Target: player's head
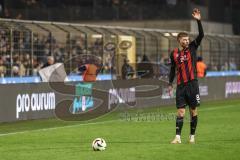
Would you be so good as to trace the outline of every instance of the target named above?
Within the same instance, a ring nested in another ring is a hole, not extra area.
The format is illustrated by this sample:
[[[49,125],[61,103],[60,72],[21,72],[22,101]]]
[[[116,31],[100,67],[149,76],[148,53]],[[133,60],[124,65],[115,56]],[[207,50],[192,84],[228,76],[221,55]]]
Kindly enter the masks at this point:
[[[177,40],[179,43],[181,47],[186,48],[188,47],[189,43],[189,37],[188,33],[184,32],[180,32],[177,36]]]

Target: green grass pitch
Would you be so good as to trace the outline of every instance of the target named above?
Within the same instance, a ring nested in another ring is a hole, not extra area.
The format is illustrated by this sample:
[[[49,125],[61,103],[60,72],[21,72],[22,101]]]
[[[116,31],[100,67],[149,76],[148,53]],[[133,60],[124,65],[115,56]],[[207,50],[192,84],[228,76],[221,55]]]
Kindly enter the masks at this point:
[[[182,135],[182,144],[173,145],[169,142],[174,138],[175,130],[175,120],[172,118],[176,110],[175,106],[159,107],[155,107],[146,109],[128,110],[124,112],[115,112],[101,118],[88,122],[66,122],[54,119],[46,120],[37,120],[8,123],[0,123],[0,159],[3,160],[68,160],[163,160],[174,160],[178,159],[191,160],[206,160],[213,159],[220,160],[233,159],[240,160],[239,152],[240,148],[240,100],[224,100],[226,101],[203,102],[199,110],[199,120],[196,137],[196,144],[188,144],[189,128],[189,115],[185,119]],[[100,136],[105,139],[108,145],[106,150],[101,152],[92,151],[91,144],[92,140]]]

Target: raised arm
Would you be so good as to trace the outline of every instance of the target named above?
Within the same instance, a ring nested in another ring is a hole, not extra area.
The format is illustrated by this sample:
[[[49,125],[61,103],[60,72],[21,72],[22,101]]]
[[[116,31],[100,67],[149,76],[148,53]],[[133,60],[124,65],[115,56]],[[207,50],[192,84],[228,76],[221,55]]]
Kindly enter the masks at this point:
[[[202,38],[203,40],[204,34],[203,28],[201,22],[201,17],[200,10],[195,8],[193,11],[192,15],[194,19],[198,20],[197,21],[199,34],[195,40],[195,44],[196,46],[200,45]]]

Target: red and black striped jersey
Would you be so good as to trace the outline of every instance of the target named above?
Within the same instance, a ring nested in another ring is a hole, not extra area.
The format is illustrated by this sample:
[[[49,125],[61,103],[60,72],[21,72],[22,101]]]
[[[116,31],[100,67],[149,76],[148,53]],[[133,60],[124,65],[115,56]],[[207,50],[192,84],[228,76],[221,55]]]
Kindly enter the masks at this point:
[[[169,82],[171,85],[173,81],[175,76],[175,71],[177,71],[177,83],[178,85],[187,83],[188,82],[192,80],[197,79],[197,71],[196,67],[197,59],[197,52],[196,54],[197,49],[200,44],[202,39],[204,36],[203,30],[202,28],[201,21],[197,21],[198,23],[199,34],[197,38],[189,44],[188,48],[181,50],[179,48],[175,48],[173,52],[171,52],[170,57],[171,62],[171,66],[169,78]]]

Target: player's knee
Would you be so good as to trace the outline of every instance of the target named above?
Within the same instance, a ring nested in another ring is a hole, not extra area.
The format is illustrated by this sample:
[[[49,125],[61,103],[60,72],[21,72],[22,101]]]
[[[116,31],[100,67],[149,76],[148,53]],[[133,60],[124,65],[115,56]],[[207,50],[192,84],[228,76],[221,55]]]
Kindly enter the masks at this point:
[[[177,112],[178,116],[179,117],[184,117],[185,113],[185,109],[178,109],[178,114]]]
[[[197,108],[193,108],[191,109],[190,110],[191,116],[197,116]]]

